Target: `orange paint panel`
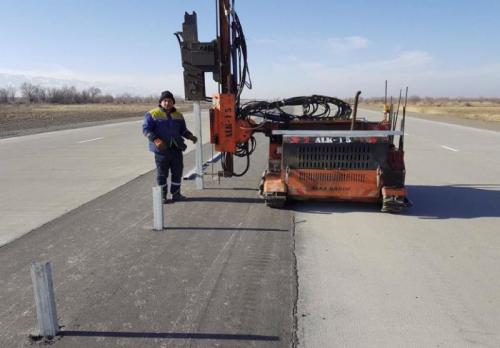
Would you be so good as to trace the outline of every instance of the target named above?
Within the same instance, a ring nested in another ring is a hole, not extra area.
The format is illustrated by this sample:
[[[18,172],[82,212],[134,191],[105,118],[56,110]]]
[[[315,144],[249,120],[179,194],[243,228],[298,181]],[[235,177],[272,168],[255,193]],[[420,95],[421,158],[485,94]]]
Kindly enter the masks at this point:
[[[236,150],[236,128],[235,105],[235,98],[233,94],[215,94],[213,97],[213,117],[211,117],[211,138],[217,151],[234,153]]]
[[[286,187],[284,183],[279,175],[275,175],[269,174],[265,177],[263,193],[286,193]]]
[[[331,199],[361,201],[377,201],[380,197],[380,190],[377,183],[377,170],[319,170],[295,169],[289,171],[287,184],[288,190],[290,196],[314,198]]]

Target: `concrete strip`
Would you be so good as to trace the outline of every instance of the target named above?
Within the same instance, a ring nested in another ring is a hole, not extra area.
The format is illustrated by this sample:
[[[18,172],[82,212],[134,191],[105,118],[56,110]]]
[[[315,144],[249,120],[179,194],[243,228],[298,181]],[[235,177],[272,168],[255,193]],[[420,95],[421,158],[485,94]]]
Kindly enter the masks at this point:
[[[154,169],[153,155],[147,150],[147,141],[142,134],[140,120],[136,120],[75,129],[71,129],[0,139],[0,163],[9,163],[0,167],[0,222],[0,246],[5,244],[107,192],[126,183],[136,177]],[[208,139],[209,127],[208,112],[202,112],[204,138]],[[193,129],[194,121],[191,113],[186,113],[185,117],[188,127]],[[195,147],[188,140],[186,153]],[[82,144],[77,141],[89,141]]]

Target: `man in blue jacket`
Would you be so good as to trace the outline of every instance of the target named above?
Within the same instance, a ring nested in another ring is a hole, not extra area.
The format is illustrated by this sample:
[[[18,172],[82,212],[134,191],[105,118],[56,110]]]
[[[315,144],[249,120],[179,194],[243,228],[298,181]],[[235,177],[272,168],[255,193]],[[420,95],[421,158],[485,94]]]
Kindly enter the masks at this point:
[[[167,182],[169,171],[171,172],[170,193],[171,193],[173,202],[181,200],[186,198],[181,194],[181,184],[183,168],[183,152],[187,147],[184,142],[184,138],[188,139],[195,143],[199,140],[187,129],[185,121],[182,114],[174,108],[175,100],[173,94],[169,91],[165,91],[161,93],[158,107],[149,111],[145,114],[143,126],[143,134],[149,139],[149,150],[154,153],[157,172],[157,184],[162,187],[162,192],[163,204],[167,203],[167,193],[168,189]]]

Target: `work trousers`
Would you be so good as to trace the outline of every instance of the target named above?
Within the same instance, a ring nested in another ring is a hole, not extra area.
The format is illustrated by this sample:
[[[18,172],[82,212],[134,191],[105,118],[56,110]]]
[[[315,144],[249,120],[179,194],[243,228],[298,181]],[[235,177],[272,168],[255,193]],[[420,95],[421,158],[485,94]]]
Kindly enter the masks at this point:
[[[171,178],[170,193],[173,194],[180,193],[183,169],[183,155],[181,150],[177,149],[169,149],[162,153],[155,153],[155,160],[157,171],[157,184],[160,186],[164,186],[164,192],[168,192],[167,179],[170,171],[172,175]]]

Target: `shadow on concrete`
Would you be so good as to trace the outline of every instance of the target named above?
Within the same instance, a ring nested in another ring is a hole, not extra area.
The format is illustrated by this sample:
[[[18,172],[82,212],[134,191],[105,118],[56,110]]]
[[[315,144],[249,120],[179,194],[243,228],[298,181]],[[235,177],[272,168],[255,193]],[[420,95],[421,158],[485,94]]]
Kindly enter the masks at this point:
[[[183,200],[183,202],[215,202],[238,203],[263,203],[264,202],[262,198],[235,197],[202,197],[190,196]]]
[[[257,192],[260,191],[256,188],[247,188],[243,187],[227,188],[209,187],[205,187],[204,190],[214,190],[239,191],[252,191]]]
[[[318,200],[307,200],[303,201],[289,201],[283,209],[290,210],[296,212],[300,212],[318,214],[345,213],[359,212],[370,213],[380,213],[381,204],[375,203],[344,202],[337,201]]]
[[[409,199],[413,202],[413,206],[405,209],[397,215],[412,216],[424,219],[467,219],[489,217],[500,217],[500,184],[466,184],[462,185],[445,185],[441,186],[419,185],[407,185]],[[284,208],[293,211],[321,214],[362,212],[367,213],[380,213],[381,204],[371,203],[340,202],[330,201],[290,201]]]
[[[447,219],[451,218],[466,219],[488,217],[500,217],[500,184],[479,184],[475,185],[453,185],[437,186],[415,185],[407,186],[409,198],[413,201],[414,206],[404,212],[405,215],[416,216],[426,219]]]
[[[172,231],[179,230],[188,230],[211,231],[218,231],[216,230],[225,231],[245,231],[254,232],[252,231],[261,232],[288,232],[288,230],[286,229],[259,228],[242,228],[220,227],[180,227],[164,226],[163,230],[168,230]]]
[[[249,334],[228,334],[206,333],[179,333],[171,332],[173,333],[165,332],[120,332],[104,331],[100,332],[96,331],[62,331],[57,334],[63,337],[104,337],[127,338],[157,338],[172,339],[195,339],[218,340],[234,340],[257,341],[280,341],[280,337],[276,336],[255,335]]]

